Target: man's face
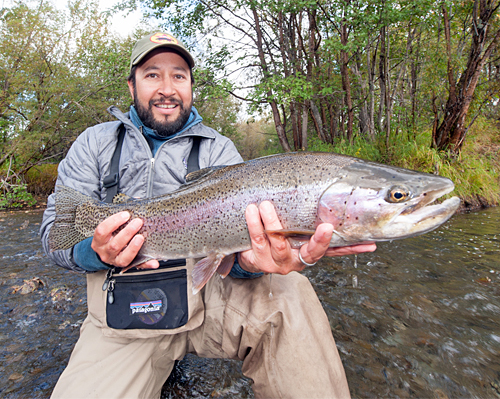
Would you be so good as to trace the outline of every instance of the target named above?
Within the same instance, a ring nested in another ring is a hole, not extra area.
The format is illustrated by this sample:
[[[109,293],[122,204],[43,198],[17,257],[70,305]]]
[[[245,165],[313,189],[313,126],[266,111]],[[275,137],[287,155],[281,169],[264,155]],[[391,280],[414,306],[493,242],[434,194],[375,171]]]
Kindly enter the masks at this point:
[[[166,137],[178,132],[184,125],[190,116],[192,104],[192,90],[190,70],[185,60],[179,54],[163,49],[159,49],[152,52],[136,70],[135,75],[135,85],[130,80],[128,83],[137,113],[144,125],[157,131],[160,136]]]

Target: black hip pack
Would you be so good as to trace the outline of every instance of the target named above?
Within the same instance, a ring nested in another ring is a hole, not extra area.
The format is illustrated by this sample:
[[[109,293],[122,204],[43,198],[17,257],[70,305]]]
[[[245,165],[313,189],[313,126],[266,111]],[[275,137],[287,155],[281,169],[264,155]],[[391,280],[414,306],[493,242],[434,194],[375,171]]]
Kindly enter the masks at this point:
[[[186,268],[178,268],[186,265],[186,260],[182,259],[160,263],[159,269],[145,271],[129,272],[118,274],[115,269],[110,269],[103,285],[103,291],[107,291],[106,312],[107,325],[111,328],[118,329],[174,329],[185,325],[188,320],[187,273]]]

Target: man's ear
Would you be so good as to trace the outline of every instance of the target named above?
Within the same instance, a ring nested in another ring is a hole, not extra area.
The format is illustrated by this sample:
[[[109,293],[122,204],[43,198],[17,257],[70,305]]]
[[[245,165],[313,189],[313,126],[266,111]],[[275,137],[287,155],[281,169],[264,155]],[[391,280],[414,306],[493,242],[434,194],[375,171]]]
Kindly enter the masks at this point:
[[[129,89],[132,99],[132,100],[136,100],[134,98],[134,85],[132,81],[130,80],[127,81],[127,82]]]

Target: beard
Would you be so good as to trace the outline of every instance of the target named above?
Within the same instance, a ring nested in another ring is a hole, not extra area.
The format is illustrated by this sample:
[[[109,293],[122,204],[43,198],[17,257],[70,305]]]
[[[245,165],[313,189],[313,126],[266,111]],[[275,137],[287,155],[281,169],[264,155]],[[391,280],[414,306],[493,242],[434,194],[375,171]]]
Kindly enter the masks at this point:
[[[140,119],[145,126],[154,130],[161,137],[167,137],[179,132],[189,119],[192,107],[192,100],[186,107],[181,99],[179,100],[162,96],[159,98],[150,100],[148,104],[148,108],[144,107],[137,99],[137,95],[135,92],[134,99],[134,106]],[[161,102],[167,100],[171,103],[175,103],[180,109],[180,114],[175,120],[169,120],[170,116],[165,116],[163,120],[157,120],[154,115],[152,109],[155,103]]]

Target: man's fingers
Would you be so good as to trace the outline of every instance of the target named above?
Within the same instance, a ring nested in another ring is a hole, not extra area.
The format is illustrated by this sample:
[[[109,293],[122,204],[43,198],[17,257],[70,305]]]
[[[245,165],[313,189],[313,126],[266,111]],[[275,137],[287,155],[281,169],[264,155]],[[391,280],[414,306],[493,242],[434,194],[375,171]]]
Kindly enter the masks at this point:
[[[111,216],[100,223],[96,229],[92,243],[92,247],[103,262],[120,267],[125,267],[131,263],[141,248],[144,242],[144,237],[141,235],[137,235],[143,224],[142,220],[138,218],[132,220],[115,235],[114,232],[130,219],[130,212],[121,212]]]
[[[263,201],[259,206],[260,215],[266,230],[278,230],[282,229],[281,221],[280,223],[275,209],[271,202],[267,201]]]
[[[94,241],[101,245],[107,243],[111,239],[113,234],[118,228],[129,220],[131,216],[129,212],[124,211],[113,215],[107,218],[98,225],[94,233]]]
[[[290,245],[283,235],[276,234],[271,234],[267,236],[268,241],[269,239],[271,254],[273,259],[278,266],[282,263],[290,260]],[[275,208],[269,201],[265,201],[259,205],[260,214],[265,230],[280,230],[283,228],[279,219],[278,218]]]
[[[119,267],[123,267],[129,265],[134,259],[141,248],[144,242],[144,237],[141,235],[135,235],[126,245],[115,257],[114,264]]]
[[[344,247],[329,248],[326,252],[325,256],[343,256],[363,253],[368,252],[374,252],[377,248],[375,243],[370,243],[366,244],[362,244]]]
[[[122,251],[125,246],[132,244],[131,241],[140,236],[136,236],[143,224],[143,220],[137,218],[130,221],[130,223],[126,226],[114,236],[110,242],[111,245],[113,245],[113,248],[117,253]],[[145,240],[143,238],[140,242],[139,248]],[[136,239],[136,245],[139,243]]]
[[[252,204],[247,206],[245,214],[248,229],[253,248],[263,250],[268,247],[268,243],[267,238],[264,232],[264,227],[262,223],[260,214],[259,210],[256,205]]]
[[[303,245],[299,250],[302,258],[306,263],[312,264],[316,262],[324,256],[326,251],[328,250],[333,231],[333,226],[327,223],[323,223],[318,226],[314,234],[306,245]]]

